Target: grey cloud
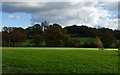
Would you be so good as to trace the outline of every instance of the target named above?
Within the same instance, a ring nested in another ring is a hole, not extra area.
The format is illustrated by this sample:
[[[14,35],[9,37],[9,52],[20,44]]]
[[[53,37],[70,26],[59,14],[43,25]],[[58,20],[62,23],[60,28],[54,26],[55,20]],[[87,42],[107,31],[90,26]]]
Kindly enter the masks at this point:
[[[2,5],[2,10],[5,12],[11,12],[9,13],[16,12],[25,12],[30,13],[43,12],[53,10],[57,10],[62,9],[65,8],[63,9],[73,7],[75,6],[70,4],[72,3],[68,2],[46,2],[48,3],[44,2],[4,2]]]
[[[2,4],[3,7],[2,8],[3,12],[11,13],[20,12],[24,12],[32,15],[31,22],[32,20],[32,24],[36,22],[39,23],[45,20],[48,20],[50,22],[54,22],[59,23],[63,25],[80,24],[88,24],[93,26],[100,23],[101,21],[100,17],[103,16],[101,17],[106,18],[109,14],[111,17],[110,13],[110,9],[112,10],[114,7],[113,8],[111,7],[112,5],[108,3],[96,2],[80,2],[76,3],[72,2],[32,2],[34,3],[28,2],[6,2]],[[109,6],[109,10],[105,10],[101,9],[101,5],[103,4],[106,5],[107,9]],[[102,22],[104,22],[103,19]]]
[[[120,4],[119,2],[107,2],[103,3],[104,8],[108,9],[110,11],[118,11]]]

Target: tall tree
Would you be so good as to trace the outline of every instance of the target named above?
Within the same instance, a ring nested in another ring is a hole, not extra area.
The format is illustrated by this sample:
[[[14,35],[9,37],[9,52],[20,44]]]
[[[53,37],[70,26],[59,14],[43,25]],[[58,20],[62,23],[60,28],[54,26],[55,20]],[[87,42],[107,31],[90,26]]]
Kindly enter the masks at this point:
[[[33,39],[33,27],[31,26],[25,29],[26,31],[27,39]]]
[[[61,26],[57,24],[52,24],[54,25],[50,25],[46,31],[44,33],[45,43],[46,41],[47,46],[63,46],[70,36],[67,34],[65,33],[67,33],[66,30],[64,30]]]
[[[33,27],[33,38],[34,44],[35,46],[39,46],[39,43],[40,45],[43,41],[43,33],[42,28],[39,24],[35,24]]]
[[[114,36],[109,32],[101,32],[100,36],[101,40],[103,43],[104,47],[111,47],[112,44],[115,40]]]
[[[10,34],[10,40],[12,44],[12,46],[16,46],[17,43],[20,42],[24,41],[26,38],[26,33],[24,29],[22,28],[13,28],[12,32]]]
[[[13,28],[14,27],[3,27],[2,30],[2,45],[5,46],[11,46],[11,40],[10,42],[11,37],[10,33],[12,32]]]

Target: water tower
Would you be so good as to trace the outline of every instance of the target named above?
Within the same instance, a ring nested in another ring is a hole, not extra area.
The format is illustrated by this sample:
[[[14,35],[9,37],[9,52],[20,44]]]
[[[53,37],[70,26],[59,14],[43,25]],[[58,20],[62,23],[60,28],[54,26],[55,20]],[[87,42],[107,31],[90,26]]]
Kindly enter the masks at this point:
[[[49,24],[49,22],[45,21],[41,23],[42,29],[44,31],[48,28]]]

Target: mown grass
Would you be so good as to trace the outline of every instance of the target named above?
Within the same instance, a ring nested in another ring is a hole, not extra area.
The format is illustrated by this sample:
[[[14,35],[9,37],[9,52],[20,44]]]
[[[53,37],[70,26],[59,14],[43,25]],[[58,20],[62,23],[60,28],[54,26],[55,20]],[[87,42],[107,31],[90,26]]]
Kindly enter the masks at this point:
[[[71,49],[57,48],[50,48],[52,49],[46,48],[3,48],[2,60],[3,62],[2,64],[3,68],[3,73],[117,73],[118,71],[118,56],[117,51],[113,50],[110,50],[100,51],[96,49],[97,50],[88,50],[75,48]]]

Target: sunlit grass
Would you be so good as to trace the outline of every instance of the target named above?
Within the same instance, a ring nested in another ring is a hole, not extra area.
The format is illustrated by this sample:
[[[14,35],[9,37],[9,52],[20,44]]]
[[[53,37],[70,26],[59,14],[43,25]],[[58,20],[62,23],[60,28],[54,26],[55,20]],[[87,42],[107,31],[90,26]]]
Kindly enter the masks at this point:
[[[3,48],[3,73],[11,73],[9,72],[16,73],[52,73],[50,72],[59,73],[69,73],[73,72],[78,73],[117,73],[118,71],[118,56],[117,51],[111,49],[109,50],[105,49],[104,51],[101,51],[96,48],[36,48],[30,47],[32,48]]]

